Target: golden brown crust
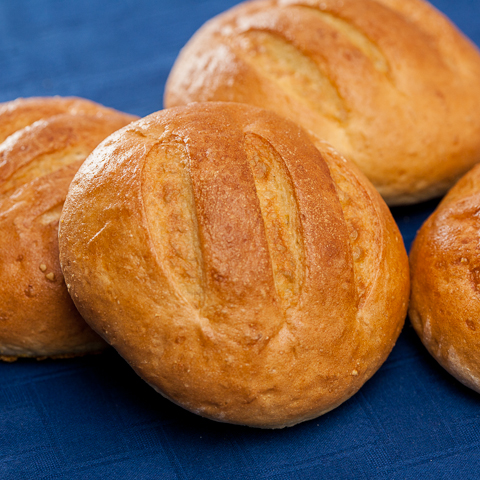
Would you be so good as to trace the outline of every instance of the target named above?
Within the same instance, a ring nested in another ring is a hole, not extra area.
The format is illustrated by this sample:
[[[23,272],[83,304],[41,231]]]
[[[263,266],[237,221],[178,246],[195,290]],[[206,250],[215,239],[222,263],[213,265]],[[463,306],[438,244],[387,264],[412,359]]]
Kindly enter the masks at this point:
[[[464,384],[480,393],[480,258],[479,254],[480,226],[480,166],[476,166],[455,185],[420,230],[413,244],[410,257],[412,285],[412,294],[410,312],[411,321],[422,341],[429,351],[442,366]]]
[[[21,99],[0,105],[0,168],[0,286],[0,358],[13,360],[19,357],[59,357],[79,355],[104,349],[105,343],[91,330],[78,313],[68,294],[58,260],[58,221],[70,182],[85,158],[103,139],[136,118],[81,99],[45,98]]]
[[[480,118],[477,113],[480,107],[480,56],[476,48],[449,21],[426,2],[418,0],[257,0],[241,4],[211,20],[201,28],[182,51],[169,77],[165,94],[165,107],[171,107],[197,101],[227,101],[247,103],[275,111],[329,141],[337,150],[356,163],[391,205],[414,203],[442,194],[480,158]]]
[[[269,428],[288,426],[327,412],[349,398],[377,370],[391,350],[404,322],[409,291],[408,264],[401,238],[386,206],[367,180],[330,147],[272,113],[251,106],[229,103],[209,103],[165,110],[135,122],[110,137],[95,150],[73,180],[62,216],[59,235],[61,265],[76,306],[91,326],[122,354],[140,376],[166,397],[192,411],[215,420]]]

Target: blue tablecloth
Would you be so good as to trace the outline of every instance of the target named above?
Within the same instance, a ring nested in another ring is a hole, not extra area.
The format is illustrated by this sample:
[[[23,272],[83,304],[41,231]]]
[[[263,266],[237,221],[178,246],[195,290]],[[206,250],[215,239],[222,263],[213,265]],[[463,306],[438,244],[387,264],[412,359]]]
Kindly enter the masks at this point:
[[[270,431],[220,424],[197,417],[166,401],[140,380],[113,350],[98,356],[59,361],[21,361],[11,364],[0,363],[0,479],[202,479],[480,479],[480,397],[454,380],[428,355],[408,323],[386,364],[353,398],[329,414],[289,429]],[[0,102],[32,95],[79,95],[140,116],[161,109],[165,80],[179,50],[204,21],[235,4],[235,0],[90,0],[74,1],[52,0],[0,0]],[[434,4],[452,18],[473,40],[480,44],[480,2],[473,0],[434,0]],[[407,245],[437,202],[393,210]]]

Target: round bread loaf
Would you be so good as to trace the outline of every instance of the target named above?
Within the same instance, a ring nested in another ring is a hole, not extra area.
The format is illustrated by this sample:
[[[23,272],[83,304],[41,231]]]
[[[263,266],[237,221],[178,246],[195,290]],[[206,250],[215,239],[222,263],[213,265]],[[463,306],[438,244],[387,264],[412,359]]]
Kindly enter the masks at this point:
[[[410,319],[422,341],[433,357],[449,372],[468,387],[480,392],[480,220],[480,166],[476,166],[455,185],[420,230],[413,244],[410,257],[411,264],[412,294],[410,310]]]
[[[227,101],[247,103],[271,110],[294,121],[329,142],[342,154],[356,163],[390,205],[410,204],[441,195],[480,159],[480,56],[476,48],[443,16],[427,3],[419,0],[257,0],[244,3],[215,18],[202,27],[182,51],[169,77],[165,94],[165,107],[182,105],[195,101]]]
[[[0,349],[0,360],[14,360],[18,357],[60,357],[77,355],[105,349],[106,343],[89,328],[76,310],[64,283],[58,257],[58,221],[70,182],[87,155],[107,136],[136,118],[82,99],[53,97],[22,99],[0,104]]]
[[[205,103],[166,110],[151,115],[113,134],[92,153],[72,182],[61,218],[59,240],[62,269],[72,298],[87,322],[128,361],[137,373],[163,395],[192,412],[220,421],[270,428],[289,426],[329,411],[353,395],[385,360],[400,333],[406,313],[409,291],[408,261],[399,232],[384,202],[367,180],[328,145],[310,137],[293,123],[255,107],[231,103]]]

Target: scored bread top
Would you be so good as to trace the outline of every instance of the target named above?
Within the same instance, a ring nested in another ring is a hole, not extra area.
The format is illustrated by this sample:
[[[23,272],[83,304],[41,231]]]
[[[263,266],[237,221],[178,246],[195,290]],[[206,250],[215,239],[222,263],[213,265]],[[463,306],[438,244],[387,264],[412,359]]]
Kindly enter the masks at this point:
[[[86,324],[76,310],[68,294],[58,260],[58,219],[72,178],[89,153],[107,136],[136,118],[82,99],[53,97],[22,99],[0,104],[0,181],[0,282],[0,356],[7,361],[20,357],[68,356],[103,349],[105,344]]]
[[[258,0],[243,3],[207,22],[195,35],[181,52],[168,79],[165,95],[165,107],[183,105],[193,101],[227,101],[247,103],[271,110],[290,119],[328,141],[341,153],[355,162],[377,188],[388,203],[393,205],[413,203],[442,194],[480,158],[480,117],[477,113],[480,107],[480,56],[476,48],[443,16],[427,3],[420,0]]]
[[[468,387],[480,392],[480,302],[480,259],[479,255],[480,225],[480,166],[476,166],[463,177],[450,191],[420,230],[413,244],[410,258],[412,271],[412,296],[410,308],[411,321],[422,341],[434,358],[448,371]]]
[[[407,259],[399,232],[384,202],[365,178],[325,143],[309,136],[293,123],[255,107],[230,103],[207,103],[161,111],[129,125],[101,144],[79,171],[71,185],[62,216],[59,235],[61,265],[75,305],[92,327],[120,352],[138,373],[166,397],[190,410],[216,420],[265,427],[292,425],[330,410],[350,397],[377,369],[389,353],[403,325],[409,291]]]

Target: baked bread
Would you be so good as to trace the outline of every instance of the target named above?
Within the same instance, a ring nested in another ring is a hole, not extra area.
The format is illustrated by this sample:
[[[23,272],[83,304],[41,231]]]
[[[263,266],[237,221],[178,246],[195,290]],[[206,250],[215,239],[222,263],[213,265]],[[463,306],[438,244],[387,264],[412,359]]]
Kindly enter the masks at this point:
[[[390,205],[410,204],[441,195],[480,159],[480,56],[475,46],[468,40],[442,15],[426,2],[419,0],[257,0],[241,4],[211,20],[191,39],[178,58],[168,80],[165,95],[165,107],[171,107],[197,101],[227,101],[247,103],[271,110],[290,119],[328,141],[342,154],[356,163]]]
[[[410,257],[411,266],[412,294],[410,310],[410,319],[421,340],[434,358],[449,372],[465,385],[480,393],[480,258],[479,254],[480,234],[480,166],[476,166],[455,185],[420,230],[413,244]]]
[[[157,112],[113,134],[92,153],[72,182],[62,215],[59,236],[61,266],[72,298],[86,321],[129,362],[138,374],[164,396],[191,411],[215,420],[268,428],[288,426],[329,411],[353,395],[385,360],[400,333],[406,313],[409,291],[408,262],[400,234],[384,202],[364,177],[325,143],[311,138],[295,124],[253,106],[230,103],[205,103]]]
[[[136,118],[82,99],[53,97],[22,99],[0,104],[0,232],[0,346],[0,359],[13,360],[19,357],[57,357],[72,356],[103,349],[107,345],[86,324],[76,310],[68,294],[59,265],[57,233],[61,209],[72,178],[88,154],[107,136]]]

